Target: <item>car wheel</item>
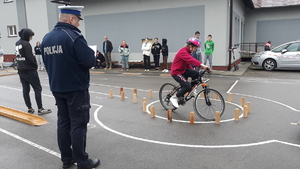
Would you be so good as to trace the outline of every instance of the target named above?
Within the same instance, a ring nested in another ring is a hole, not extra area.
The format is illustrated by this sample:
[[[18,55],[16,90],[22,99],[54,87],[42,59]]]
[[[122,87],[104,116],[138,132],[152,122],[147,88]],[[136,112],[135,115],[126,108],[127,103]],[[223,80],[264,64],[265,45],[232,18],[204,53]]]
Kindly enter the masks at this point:
[[[277,65],[276,61],[272,59],[266,59],[263,63],[263,68],[266,70],[270,71],[275,69]]]

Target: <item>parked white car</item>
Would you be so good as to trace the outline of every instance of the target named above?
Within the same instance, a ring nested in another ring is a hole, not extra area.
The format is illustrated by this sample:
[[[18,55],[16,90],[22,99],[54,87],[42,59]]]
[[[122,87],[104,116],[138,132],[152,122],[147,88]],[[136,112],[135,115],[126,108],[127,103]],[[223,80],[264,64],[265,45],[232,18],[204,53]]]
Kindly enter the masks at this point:
[[[274,48],[270,51],[264,51],[257,53],[253,56],[251,61],[253,66],[263,67],[266,70],[273,70],[276,68],[300,68],[300,40],[297,40],[280,45]]]

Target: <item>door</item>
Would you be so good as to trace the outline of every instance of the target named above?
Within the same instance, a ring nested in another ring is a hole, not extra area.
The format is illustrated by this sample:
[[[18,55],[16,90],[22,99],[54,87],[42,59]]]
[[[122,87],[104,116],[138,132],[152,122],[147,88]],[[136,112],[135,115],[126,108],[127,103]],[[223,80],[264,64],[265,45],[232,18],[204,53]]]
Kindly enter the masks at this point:
[[[286,50],[287,51],[280,56],[282,61],[282,66],[279,67],[300,67],[300,42],[294,42],[296,43],[292,43],[285,48]]]

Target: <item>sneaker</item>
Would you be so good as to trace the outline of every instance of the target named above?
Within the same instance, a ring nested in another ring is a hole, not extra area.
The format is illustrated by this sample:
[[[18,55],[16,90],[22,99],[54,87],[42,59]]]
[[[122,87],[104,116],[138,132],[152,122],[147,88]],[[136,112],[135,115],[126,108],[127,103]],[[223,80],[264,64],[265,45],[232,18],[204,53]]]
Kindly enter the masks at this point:
[[[73,164],[74,166],[75,160],[70,161],[72,162],[67,163],[63,163],[62,169],[63,167],[63,169],[67,169],[70,168]]]
[[[128,67],[126,70],[127,71],[129,71]]]
[[[106,68],[103,69],[106,70],[107,70],[107,66]]]
[[[47,114],[52,112],[51,109],[47,109],[41,108],[43,109],[38,109],[38,115]]]
[[[184,97],[180,97],[176,100],[178,100],[178,105],[185,105],[185,102]]]
[[[144,70],[147,71],[147,69]]]
[[[34,109],[30,108],[32,109],[28,109],[28,113],[33,114],[35,112]]]
[[[178,108],[179,107],[178,102],[178,100],[176,96],[172,96],[170,99],[170,100],[174,107]]]
[[[110,67],[109,70],[112,70],[112,67]]]
[[[161,71],[164,72],[165,72],[166,69],[165,69],[163,70]]]
[[[150,71],[150,69],[147,69],[147,71]]]
[[[121,70],[122,71],[124,71],[123,67]]]
[[[170,71],[167,69],[165,69],[166,74],[168,72]]]

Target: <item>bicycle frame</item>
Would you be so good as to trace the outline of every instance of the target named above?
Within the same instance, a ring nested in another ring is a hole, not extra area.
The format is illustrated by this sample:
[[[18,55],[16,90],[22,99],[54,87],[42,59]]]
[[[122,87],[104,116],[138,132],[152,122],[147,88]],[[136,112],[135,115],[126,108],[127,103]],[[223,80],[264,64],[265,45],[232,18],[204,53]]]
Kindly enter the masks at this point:
[[[185,95],[184,99],[186,102],[195,97],[193,94],[196,89],[201,85],[203,90],[207,89],[208,87],[207,83],[209,80],[210,79],[206,79],[203,83],[202,78],[203,76],[206,71],[202,71],[204,72],[200,72],[199,78],[190,82],[190,83],[197,82],[197,84],[193,86],[191,90]],[[174,93],[178,92],[179,89],[180,91],[181,87],[182,86],[179,86],[175,88],[175,92]],[[173,95],[173,93],[170,94]],[[207,102],[207,99],[206,100]]]

